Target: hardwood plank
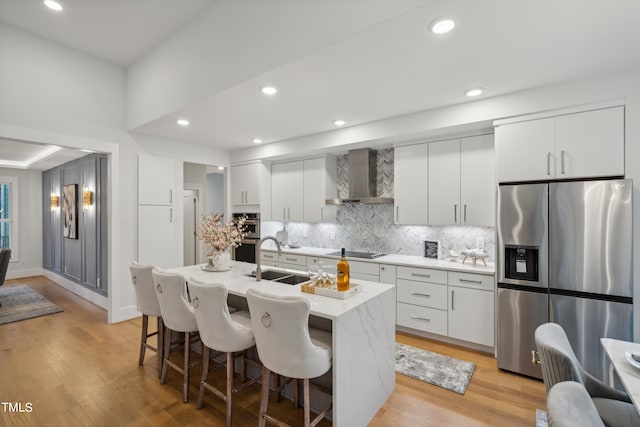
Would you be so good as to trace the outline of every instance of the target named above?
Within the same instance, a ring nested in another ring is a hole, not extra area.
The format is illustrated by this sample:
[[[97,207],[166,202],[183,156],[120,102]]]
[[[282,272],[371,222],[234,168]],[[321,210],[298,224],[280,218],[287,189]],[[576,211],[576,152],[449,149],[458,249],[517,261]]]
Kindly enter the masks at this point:
[[[14,413],[0,410],[0,425],[15,426],[50,425],[91,425],[176,426],[225,425],[225,404],[210,393],[205,394],[203,409],[195,410],[201,368],[195,368],[191,376],[189,404],[182,404],[182,377],[170,370],[166,385],[159,384],[156,367],[156,355],[149,350],[142,368],[137,365],[141,318],[109,326],[106,312],[43,277],[8,280],[4,286],[29,285],[61,308],[65,312],[0,326],[0,402],[32,402],[32,413]],[[545,409],[545,392],[543,382],[499,370],[492,355],[398,332],[396,341],[460,359],[475,362],[477,366],[465,396],[401,375],[396,375],[396,389],[371,422],[370,426],[535,426],[535,408]],[[256,426],[261,387],[256,383],[234,396],[234,426]],[[295,425],[302,425],[303,409],[294,409],[290,400],[269,403],[269,413]],[[210,374],[210,380],[223,389],[225,382],[224,369]],[[330,422],[323,420],[319,426],[330,426]],[[176,354],[175,359],[179,364],[182,355]]]

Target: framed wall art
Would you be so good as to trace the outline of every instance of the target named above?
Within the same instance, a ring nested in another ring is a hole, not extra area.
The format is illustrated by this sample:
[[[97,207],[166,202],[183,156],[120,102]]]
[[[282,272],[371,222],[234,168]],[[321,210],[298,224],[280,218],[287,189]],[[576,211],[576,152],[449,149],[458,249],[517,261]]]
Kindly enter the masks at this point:
[[[63,198],[62,202],[63,216],[63,235],[65,238],[76,239],[78,238],[77,233],[78,228],[77,207],[77,183],[63,186]]]

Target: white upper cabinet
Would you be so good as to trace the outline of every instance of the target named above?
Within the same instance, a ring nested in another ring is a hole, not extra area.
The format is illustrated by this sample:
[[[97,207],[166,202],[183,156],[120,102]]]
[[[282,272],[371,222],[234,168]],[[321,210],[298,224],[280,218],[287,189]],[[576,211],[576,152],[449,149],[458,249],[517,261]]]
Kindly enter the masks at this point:
[[[498,163],[498,178],[500,182],[512,182],[612,176],[624,176],[624,108],[619,106],[583,112],[573,113],[513,123],[496,123],[496,147]]]
[[[270,203],[270,188],[271,180],[267,166],[261,162],[256,162],[239,165],[235,165],[230,168],[230,179],[231,203],[235,206],[259,205],[264,220],[265,213],[271,214]]]
[[[413,145],[395,147],[394,152],[394,223],[399,224],[427,224],[428,186],[429,175],[428,170],[428,145],[425,143]]]
[[[307,222],[335,221],[337,206],[325,205],[326,199],[333,199],[337,198],[337,190],[336,177],[337,173],[336,162],[336,158],[332,156],[319,158],[304,160],[303,169],[303,179],[304,183],[303,196],[303,219]]]
[[[461,138],[460,161],[460,187],[461,225],[490,226],[495,226],[495,200],[496,194],[494,138],[492,134]]]
[[[173,205],[176,194],[176,176],[177,164],[174,159],[143,154],[140,154],[138,160],[138,205]]]
[[[460,191],[460,139],[429,143],[428,146],[428,223],[432,225],[438,225],[459,224],[461,220]]]
[[[272,196],[272,220],[279,221],[303,221],[303,161],[290,162],[277,164],[273,164],[271,170]]]
[[[428,223],[432,225],[464,225],[491,226],[495,225],[494,212],[495,186],[493,134],[429,143],[429,162]]]
[[[624,176],[624,112],[623,107],[611,108],[561,116],[556,118],[556,178],[574,178],[608,176]]]

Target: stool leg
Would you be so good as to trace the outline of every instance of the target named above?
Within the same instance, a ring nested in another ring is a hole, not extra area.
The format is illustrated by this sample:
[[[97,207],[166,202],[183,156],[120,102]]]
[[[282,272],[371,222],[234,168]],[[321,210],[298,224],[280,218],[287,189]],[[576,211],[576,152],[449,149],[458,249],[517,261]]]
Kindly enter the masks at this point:
[[[163,359],[162,372],[160,381],[161,385],[166,383],[166,378],[168,370],[168,366],[167,361],[170,355],[171,337],[172,332],[170,328],[165,328],[164,349]]]
[[[186,403],[188,402],[188,392],[190,376],[190,371],[189,367],[190,361],[190,332],[185,332],[184,351],[184,366],[183,395],[183,402]]]
[[[164,326],[163,322],[162,317],[157,317],[157,329],[158,333],[157,338],[157,346],[158,352],[157,356],[158,360],[158,377],[161,378],[162,369],[162,365],[164,357]]]
[[[267,411],[269,396],[270,386],[269,388],[270,378],[270,370],[264,366],[262,368],[262,380],[261,397],[259,417],[259,427],[265,427],[266,420],[265,417]]]
[[[298,379],[294,379],[292,383],[293,389],[293,398],[294,408],[298,408],[299,406],[299,381]]]
[[[142,325],[141,338],[140,347],[139,362],[139,366],[143,365],[146,348],[146,344],[148,332],[148,315],[143,314],[142,319]]]
[[[309,383],[309,379],[305,378],[303,381],[304,406],[304,427],[310,427],[310,400]]]
[[[227,352],[227,374],[226,397],[226,412],[227,410],[226,419],[226,426],[231,427],[232,423],[232,395],[234,375],[234,362],[235,358],[233,352]]]
[[[209,347],[205,346],[204,345],[202,358],[203,358],[202,374],[199,393],[198,399],[196,405],[197,409],[201,409],[203,405],[203,402],[205,390],[205,384],[208,379],[209,363],[210,351]]]

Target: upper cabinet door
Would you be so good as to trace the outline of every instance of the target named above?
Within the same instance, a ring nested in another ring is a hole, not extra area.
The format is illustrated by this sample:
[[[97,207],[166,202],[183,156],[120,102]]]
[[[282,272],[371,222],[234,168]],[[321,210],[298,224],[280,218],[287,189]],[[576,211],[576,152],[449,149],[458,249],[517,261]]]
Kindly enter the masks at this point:
[[[460,182],[461,216],[463,225],[490,226],[495,226],[495,197],[496,191],[494,145],[494,136],[490,134],[461,139],[460,174]]]
[[[249,163],[251,164],[236,165],[231,167],[231,197],[232,205],[260,205],[260,183],[264,176],[261,170],[265,167],[260,163]]]
[[[394,223],[399,224],[427,224],[427,207],[428,181],[429,177],[428,170],[428,145],[424,143],[413,145],[395,147],[394,152]]]
[[[616,107],[560,116],[556,117],[556,175],[557,179],[611,176],[624,176],[624,107]]]
[[[335,220],[336,206],[325,205],[325,199],[337,199],[336,174],[337,176],[336,159],[332,156],[319,158],[304,160],[303,195],[303,218],[305,222],[318,222]]]
[[[303,161],[290,162],[277,164],[272,165],[271,173],[272,193],[272,219],[278,221],[303,221]]]
[[[428,143],[428,183],[428,223],[432,225],[443,225],[460,224],[462,215],[460,201],[460,139]]]
[[[495,128],[495,139],[499,182],[509,182],[547,180],[555,178],[555,117],[500,125]]]
[[[140,154],[138,160],[138,204],[143,205],[173,205],[176,197],[176,178],[177,164],[174,159],[149,155],[145,154]]]

